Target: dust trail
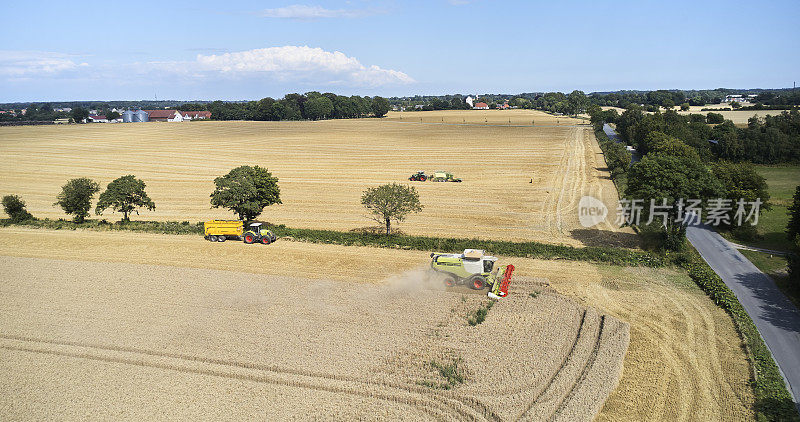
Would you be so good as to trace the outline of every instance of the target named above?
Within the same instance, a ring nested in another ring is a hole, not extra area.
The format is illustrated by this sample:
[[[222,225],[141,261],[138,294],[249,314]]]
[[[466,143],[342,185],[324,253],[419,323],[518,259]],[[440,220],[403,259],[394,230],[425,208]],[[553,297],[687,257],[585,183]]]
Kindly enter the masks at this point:
[[[427,266],[421,266],[389,277],[384,282],[386,287],[391,291],[396,291],[406,293],[415,293],[433,290],[440,291],[446,290],[441,276],[432,270]]]

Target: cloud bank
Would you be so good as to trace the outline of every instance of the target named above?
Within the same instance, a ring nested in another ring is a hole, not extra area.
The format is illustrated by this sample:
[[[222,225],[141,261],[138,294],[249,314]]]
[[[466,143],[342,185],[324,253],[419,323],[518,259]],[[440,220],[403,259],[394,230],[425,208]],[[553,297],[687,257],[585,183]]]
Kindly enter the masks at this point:
[[[354,57],[350,57],[339,51],[332,52],[306,46],[283,46],[214,55],[198,55],[196,62],[198,71],[217,72],[230,75],[262,75],[281,80],[303,80],[334,84],[346,84],[362,86],[375,86],[391,84],[405,84],[415,82],[411,77],[400,71],[382,68],[375,65],[366,66]]]
[[[278,8],[266,9],[257,13],[259,16],[271,18],[307,20],[326,18],[356,18],[363,17],[380,13],[381,12],[375,10],[355,9],[329,9],[319,6],[312,6],[296,4]]]
[[[82,67],[88,66],[88,63],[77,63],[71,59],[75,57],[65,54],[52,52],[0,50],[0,75],[8,77],[29,77],[39,75],[53,75]]]

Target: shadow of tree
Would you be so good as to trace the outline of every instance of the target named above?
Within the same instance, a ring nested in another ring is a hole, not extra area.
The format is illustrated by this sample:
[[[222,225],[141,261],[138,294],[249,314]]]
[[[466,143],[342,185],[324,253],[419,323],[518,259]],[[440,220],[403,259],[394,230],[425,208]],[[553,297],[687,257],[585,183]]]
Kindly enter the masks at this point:
[[[617,232],[595,229],[575,229],[570,231],[571,237],[582,242],[585,246],[596,246],[600,247],[605,246],[623,247],[630,248],[641,248],[641,240],[635,233]]]

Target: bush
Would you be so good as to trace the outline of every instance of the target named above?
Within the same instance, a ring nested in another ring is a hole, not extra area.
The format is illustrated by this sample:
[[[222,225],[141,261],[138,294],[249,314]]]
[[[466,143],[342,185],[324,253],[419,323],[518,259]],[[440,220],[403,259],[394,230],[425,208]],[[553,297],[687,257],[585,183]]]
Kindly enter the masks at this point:
[[[7,195],[3,197],[2,202],[3,208],[5,212],[10,218],[12,222],[20,222],[32,219],[33,217],[26,209],[26,203],[17,195]]]

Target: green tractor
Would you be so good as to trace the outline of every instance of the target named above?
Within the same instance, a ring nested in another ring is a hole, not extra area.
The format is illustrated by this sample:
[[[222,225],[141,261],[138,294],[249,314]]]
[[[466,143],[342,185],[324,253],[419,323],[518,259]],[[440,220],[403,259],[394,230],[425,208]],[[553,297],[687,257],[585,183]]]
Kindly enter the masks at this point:
[[[251,223],[248,228],[248,230],[243,233],[242,238],[244,243],[248,244],[257,243],[261,243],[267,245],[276,241],[277,239],[274,233],[270,230],[261,228],[263,223]]]
[[[418,171],[417,173],[413,174],[409,177],[409,181],[420,181],[425,182],[428,178],[424,171]]]
[[[490,290],[488,296],[497,299],[508,295],[508,287],[514,268],[512,264],[496,267],[495,264],[499,258],[485,255],[483,250],[467,249],[462,254],[451,254],[431,253],[431,268],[442,276],[442,281],[446,287],[452,287],[461,284],[466,284],[474,290],[481,290],[489,286]]]
[[[434,182],[462,182],[461,178],[456,178],[452,173],[444,171],[439,170],[434,172],[430,179]]]

